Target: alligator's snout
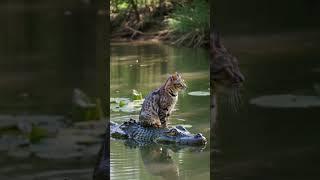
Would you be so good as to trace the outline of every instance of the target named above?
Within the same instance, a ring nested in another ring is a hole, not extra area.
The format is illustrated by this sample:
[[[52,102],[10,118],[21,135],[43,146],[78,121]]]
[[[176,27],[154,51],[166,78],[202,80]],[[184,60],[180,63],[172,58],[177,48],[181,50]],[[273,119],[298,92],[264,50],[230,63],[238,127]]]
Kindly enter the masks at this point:
[[[181,137],[181,139],[179,141],[180,144],[186,145],[190,145],[194,146],[194,145],[196,146],[201,145],[205,145],[207,142],[206,138],[200,133],[197,134],[193,136],[187,137]]]
[[[198,138],[204,138],[204,136],[200,133],[197,134],[193,137]]]
[[[205,137],[200,133],[199,133],[194,136],[194,140],[189,141],[188,145],[189,144],[191,143],[192,146],[193,144],[196,145],[203,145],[207,143],[207,141]]]

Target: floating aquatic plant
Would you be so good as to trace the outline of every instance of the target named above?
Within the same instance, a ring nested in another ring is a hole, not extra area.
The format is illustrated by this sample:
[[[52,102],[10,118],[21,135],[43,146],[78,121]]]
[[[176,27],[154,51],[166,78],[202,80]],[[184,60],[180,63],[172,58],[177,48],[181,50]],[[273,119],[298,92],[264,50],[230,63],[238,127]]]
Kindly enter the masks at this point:
[[[316,96],[302,96],[287,94],[283,94],[285,95],[275,95],[263,96],[256,98],[253,99],[249,102],[252,104],[263,107],[278,108],[301,108],[316,107],[320,106],[320,97]]]
[[[110,110],[114,112],[126,112],[128,113],[140,111],[142,105],[144,100],[142,97],[142,93],[137,91],[138,90],[133,90],[132,93],[132,99],[120,97],[118,98],[110,98]]]
[[[138,90],[133,89],[132,94],[132,99],[135,100],[142,100],[143,99],[142,94],[143,93],[136,91]]]
[[[194,92],[189,92],[188,95],[195,96],[210,96],[210,92],[204,91],[192,91]]]
[[[46,137],[48,137],[48,131],[47,133],[46,129],[39,127],[35,125],[32,125],[32,130],[29,135],[29,139],[32,143],[36,143],[40,141],[42,139]]]

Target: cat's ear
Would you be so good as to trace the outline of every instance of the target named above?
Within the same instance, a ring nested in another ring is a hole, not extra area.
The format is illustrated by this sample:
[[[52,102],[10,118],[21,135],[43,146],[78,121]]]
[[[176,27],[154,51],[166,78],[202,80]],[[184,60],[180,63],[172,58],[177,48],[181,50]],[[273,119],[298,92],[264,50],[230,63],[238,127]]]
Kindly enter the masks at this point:
[[[176,72],[176,75],[179,79],[181,77],[179,73]]]
[[[223,45],[220,38],[220,34],[215,26],[213,24],[212,29],[212,30],[210,34],[210,50],[212,54],[214,54],[218,51],[226,51],[226,50]]]
[[[171,75],[171,80],[173,81],[177,79],[177,73]]]

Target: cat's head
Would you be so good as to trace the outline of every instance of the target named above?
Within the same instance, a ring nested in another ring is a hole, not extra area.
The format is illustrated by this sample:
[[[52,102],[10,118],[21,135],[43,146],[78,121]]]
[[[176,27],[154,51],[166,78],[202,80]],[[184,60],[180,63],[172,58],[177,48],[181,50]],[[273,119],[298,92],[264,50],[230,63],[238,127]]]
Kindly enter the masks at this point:
[[[173,74],[169,76],[168,80],[167,81],[165,86],[166,88],[170,88],[172,91],[176,92],[184,90],[188,87],[187,86],[184,80],[185,79],[182,79],[181,75],[176,72],[176,73]]]

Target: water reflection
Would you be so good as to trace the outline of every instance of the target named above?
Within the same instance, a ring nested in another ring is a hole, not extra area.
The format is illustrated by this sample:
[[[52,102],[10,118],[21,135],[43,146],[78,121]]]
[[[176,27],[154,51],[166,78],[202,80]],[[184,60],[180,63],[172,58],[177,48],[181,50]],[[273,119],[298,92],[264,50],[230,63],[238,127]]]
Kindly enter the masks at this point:
[[[173,153],[177,153],[180,151],[196,152],[200,152],[205,148],[203,147],[193,147],[171,146],[166,146],[157,144],[153,144],[142,146],[140,146],[131,141],[126,141],[125,144],[131,148],[139,148],[140,154],[140,156],[143,162],[144,166],[148,173],[152,175],[153,176],[159,176],[163,179],[168,180],[175,180],[179,179],[179,168],[172,156]]]
[[[312,70],[319,65],[319,48],[305,48],[302,44],[308,43],[313,44],[319,44],[319,35],[309,35],[314,37],[299,36],[289,33],[282,33],[276,36],[268,34],[256,36],[248,35],[244,37],[242,42],[236,35],[225,40],[228,47],[232,48],[239,59],[239,66],[246,78],[242,107],[239,112],[233,113],[226,109],[220,108],[226,102],[218,101],[219,139],[219,149],[221,153],[215,153],[212,158],[213,164],[212,174],[214,178],[219,179],[229,178],[234,179],[241,179],[249,177],[256,179],[262,178],[277,179],[298,179],[309,178],[310,174],[318,176],[318,167],[313,163],[319,161],[319,144],[317,139],[319,135],[319,126],[318,115],[319,107],[314,83],[319,81],[319,76]],[[273,40],[266,45],[272,36]]]
[[[199,91],[208,91],[209,87],[209,72],[208,51],[200,49],[177,48],[162,44],[156,43],[115,43],[111,45],[111,88],[110,96],[114,98],[131,98],[132,94],[132,89],[136,89],[144,96],[164,83],[170,73],[179,72],[185,80],[188,85],[188,90],[180,95],[176,109],[173,113],[170,122],[172,126],[179,125],[187,127],[190,132],[201,132],[210,142],[209,100],[208,96],[194,96],[188,95],[188,92]],[[199,178],[204,179],[209,179],[209,150],[207,145],[202,152],[183,149],[175,151],[174,149],[161,146],[153,147],[147,147],[131,148],[120,141],[111,141],[111,152],[110,157],[111,179],[170,179],[195,179]],[[131,117],[137,120],[138,111],[127,112],[121,111],[117,112],[111,111],[111,121],[119,123],[126,121]]]
[[[172,158],[170,154],[170,149],[166,147],[163,147],[159,145],[146,145],[148,146],[143,146],[139,147],[140,152],[140,156],[142,159],[144,166],[144,167],[147,171],[149,173],[154,176],[159,176],[163,178],[164,179],[178,179],[179,174],[177,165],[176,164]],[[135,147],[132,143],[126,144],[130,146],[131,147]]]
[[[105,85],[106,79],[106,64],[103,49],[105,43],[102,34],[104,30],[104,16],[97,15],[100,6],[97,1],[86,3],[71,1],[60,2],[56,1],[29,1],[18,0],[0,2],[1,16],[0,21],[1,25],[0,36],[0,70],[1,74],[0,83],[0,156],[0,179],[35,179],[38,174],[38,179],[50,179],[66,177],[81,179],[91,177],[96,154],[97,154],[101,140],[99,134],[104,132],[105,121],[82,121],[71,116],[73,110],[72,97],[74,88],[79,88],[94,100],[99,99],[103,102],[108,94]],[[106,108],[107,103],[101,103],[103,113]],[[92,133],[92,128],[96,133]]]

